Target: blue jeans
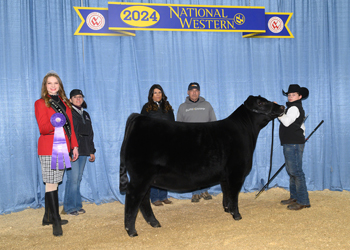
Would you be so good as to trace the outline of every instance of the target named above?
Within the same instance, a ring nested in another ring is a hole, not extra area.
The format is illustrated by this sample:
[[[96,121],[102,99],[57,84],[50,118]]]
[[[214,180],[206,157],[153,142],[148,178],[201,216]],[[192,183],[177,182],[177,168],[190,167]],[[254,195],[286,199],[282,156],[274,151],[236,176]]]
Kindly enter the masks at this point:
[[[208,188],[205,189],[197,190],[193,192],[192,191],[192,195],[197,195],[195,194],[199,195],[209,190]]]
[[[66,213],[70,213],[75,211],[79,211],[82,207],[82,200],[80,192],[80,185],[82,178],[85,165],[87,160],[87,156],[79,156],[79,157],[76,161],[72,162],[71,163],[71,169],[67,169],[65,172],[67,176],[66,184],[65,188],[64,205],[64,210]]]
[[[290,198],[296,199],[298,204],[305,205],[310,205],[306,184],[305,175],[302,168],[302,157],[305,144],[283,144],[283,152],[285,157],[286,169],[290,177]]]
[[[150,193],[150,199],[152,203],[158,201],[162,201],[167,199],[167,190],[160,189],[152,187],[151,186]]]

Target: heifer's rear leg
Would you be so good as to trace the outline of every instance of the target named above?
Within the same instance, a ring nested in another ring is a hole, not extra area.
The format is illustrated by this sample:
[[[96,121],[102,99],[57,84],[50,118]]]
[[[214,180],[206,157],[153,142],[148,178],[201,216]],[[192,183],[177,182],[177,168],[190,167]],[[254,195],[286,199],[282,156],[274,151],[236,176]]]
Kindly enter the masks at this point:
[[[136,186],[132,183],[132,178],[128,185],[127,190],[125,202],[125,219],[124,217],[125,228],[127,232],[130,237],[133,237],[138,235],[136,230],[135,227],[135,223],[138,211],[142,201],[148,190],[150,185],[145,183],[140,183]]]
[[[127,192],[125,200],[125,212],[124,220],[125,228],[127,232],[130,237],[133,237],[138,235],[136,230],[135,228],[135,224],[136,218],[141,201],[141,198],[137,199],[135,199],[135,196]]]
[[[142,214],[147,223],[149,224],[153,227],[161,227],[161,226],[158,220],[156,219],[150,204],[150,190],[149,190],[144,197],[141,203],[140,208]]]

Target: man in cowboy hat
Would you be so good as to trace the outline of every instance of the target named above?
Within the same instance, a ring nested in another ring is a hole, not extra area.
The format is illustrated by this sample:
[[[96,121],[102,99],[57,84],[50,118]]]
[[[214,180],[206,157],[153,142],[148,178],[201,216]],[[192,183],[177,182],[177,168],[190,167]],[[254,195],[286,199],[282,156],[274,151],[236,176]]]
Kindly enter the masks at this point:
[[[291,84],[288,89],[288,93],[282,90],[283,95],[288,96],[288,101],[286,104],[287,108],[285,114],[278,118],[280,122],[279,135],[285,159],[286,169],[290,177],[290,199],[280,201],[282,205],[287,205],[288,210],[298,210],[311,207],[305,180],[305,175],[302,168],[302,159],[305,142],[305,127],[304,125],[305,113],[303,109],[301,100],[307,99],[309,93],[308,89],[304,87],[301,87],[297,84]]]

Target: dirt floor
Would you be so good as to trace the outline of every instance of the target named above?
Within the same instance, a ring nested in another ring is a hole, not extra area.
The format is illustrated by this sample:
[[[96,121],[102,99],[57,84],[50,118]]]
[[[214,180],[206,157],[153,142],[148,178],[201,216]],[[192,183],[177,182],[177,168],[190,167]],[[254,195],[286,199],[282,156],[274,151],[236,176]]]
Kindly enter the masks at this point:
[[[289,194],[286,190],[279,188],[274,188],[263,193],[255,200],[255,193],[241,193],[239,201],[240,211],[243,219],[239,221],[234,221],[231,215],[224,212],[222,205],[222,194],[215,196],[212,200],[206,201],[202,199],[199,203],[192,203],[188,200],[181,200],[171,199],[173,204],[160,207],[152,207],[157,218],[161,222],[162,228],[153,228],[147,224],[139,212],[137,219],[136,226],[139,236],[131,239],[124,229],[124,205],[116,202],[101,205],[89,204],[84,204],[87,213],[79,216],[62,215],[62,219],[68,219],[69,223],[63,226],[63,237],[56,237],[52,236],[52,226],[42,226],[41,222],[45,209],[28,209],[24,211],[0,216],[0,249],[131,249],[135,250],[146,249],[226,249],[350,249],[350,191],[334,192],[328,190],[309,192],[312,207],[298,211],[288,211],[285,206],[279,204],[281,199],[289,198]]]

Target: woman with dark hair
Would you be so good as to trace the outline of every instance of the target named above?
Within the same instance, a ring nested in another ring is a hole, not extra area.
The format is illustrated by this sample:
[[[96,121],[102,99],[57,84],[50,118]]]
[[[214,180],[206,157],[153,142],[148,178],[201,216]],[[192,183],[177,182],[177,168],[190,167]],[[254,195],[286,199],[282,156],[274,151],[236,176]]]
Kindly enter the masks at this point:
[[[148,97],[148,101],[143,107],[141,113],[142,114],[153,118],[167,120],[171,121],[175,121],[175,119],[172,107],[167,100],[167,97],[164,92],[162,87],[158,84],[154,84],[149,91]],[[167,204],[171,204],[173,202],[168,199],[166,190],[151,187],[150,194],[150,198],[153,205],[162,207],[163,203]]]
[[[59,214],[58,187],[58,183],[62,182],[64,169],[58,169],[60,164],[56,160],[56,169],[51,169],[51,162],[54,140],[55,128],[50,121],[51,117],[56,113],[60,113],[66,117],[66,124],[63,126],[64,130],[64,135],[68,151],[67,154],[72,150],[72,161],[76,161],[79,155],[78,150],[78,144],[73,126],[71,126],[73,121],[71,109],[72,106],[66,96],[61,79],[56,72],[50,71],[45,76],[42,82],[41,93],[41,98],[35,102],[35,114],[39,129],[40,135],[38,142],[38,153],[41,164],[43,180],[45,184],[45,213],[42,221],[42,225],[53,224],[53,234],[60,237],[63,233],[61,225],[67,224],[68,220],[62,220]],[[64,162],[64,168],[66,167],[66,162]]]
[[[70,93],[70,101],[72,105],[72,112],[73,118],[74,128],[77,138],[79,145],[79,159],[71,164],[71,169],[66,171],[67,178],[65,190],[64,204],[64,208],[63,213],[76,216],[82,214],[86,212],[82,207],[82,200],[80,190],[80,185],[88,156],[91,163],[95,160],[95,153],[96,151],[94,146],[93,137],[94,136],[90,116],[85,110],[88,107],[84,99],[84,95],[80,89],[73,89]]]

